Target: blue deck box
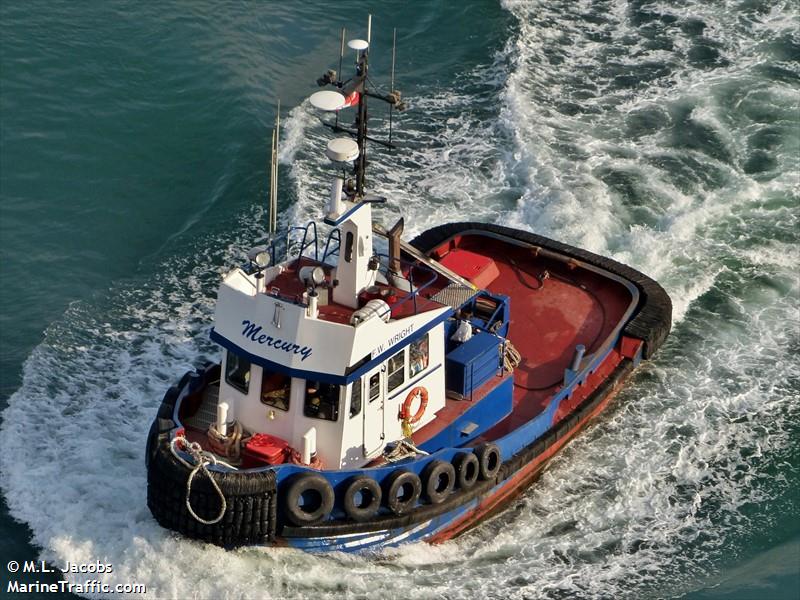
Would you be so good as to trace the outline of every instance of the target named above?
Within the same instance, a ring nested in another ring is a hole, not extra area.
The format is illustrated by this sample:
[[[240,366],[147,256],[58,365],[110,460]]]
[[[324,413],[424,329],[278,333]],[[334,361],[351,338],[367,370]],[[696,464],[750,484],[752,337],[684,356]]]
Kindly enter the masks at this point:
[[[500,361],[500,348],[502,340],[496,336],[485,332],[481,332],[474,335],[467,341],[460,345],[445,357],[446,389],[469,398],[474,390],[499,373]]]

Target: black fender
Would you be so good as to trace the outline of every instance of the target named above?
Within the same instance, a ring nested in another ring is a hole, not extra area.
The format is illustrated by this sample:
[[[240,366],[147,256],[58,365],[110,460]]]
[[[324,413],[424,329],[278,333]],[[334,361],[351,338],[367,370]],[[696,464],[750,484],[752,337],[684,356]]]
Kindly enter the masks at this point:
[[[412,511],[420,495],[422,486],[420,479],[416,474],[405,469],[398,469],[389,475],[385,482],[384,502],[388,509],[396,515],[404,515]]]
[[[360,522],[371,518],[375,516],[380,508],[382,497],[382,491],[380,486],[377,481],[367,476],[354,476],[349,480],[344,492],[342,502],[344,510],[348,517],[355,521]]]
[[[438,504],[445,500],[450,494],[454,488],[456,478],[455,469],[451,463],[440,460],[432,460],[424,469],[422,473],[423,491],[423,496],[430,504]]]
[[[457,483],[459,488],[465,490],[472,488],[478,480],[480,473],[480,466],[479,461],[475,453],[469,452],[461,452],[456,455],[453,460],[453,464]]]
[[[479,464],[479,470],[480,478],[484,480],[490,480],[495,478],[499,472],[502,465],[502,460],[499,447],[493,443],[485,443],[477,447],[476,454]]]
[[[329,516],[334,504],[335,496],[331,485],[325,477],[316,472],[303,472],[294,475],[288,480],[283,498],[283,508],[289,520],[299,526],[316,524],[324,520]]]

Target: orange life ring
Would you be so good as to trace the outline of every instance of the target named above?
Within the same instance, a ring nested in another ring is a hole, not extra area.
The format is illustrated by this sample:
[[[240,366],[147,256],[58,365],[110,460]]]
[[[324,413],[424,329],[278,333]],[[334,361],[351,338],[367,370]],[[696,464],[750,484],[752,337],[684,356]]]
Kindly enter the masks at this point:
[[[421,386],[419,386],[412,389],[407,396],[401,408],[400,415],[401,420],[404,420],[411,424],[418,422],[422,417],[427,406],[428,400],[428,392],[426,388]],[[414,415],[411,417],[411,409],[412,403],[417,396],[419,396],[421,400],[420,406]]]

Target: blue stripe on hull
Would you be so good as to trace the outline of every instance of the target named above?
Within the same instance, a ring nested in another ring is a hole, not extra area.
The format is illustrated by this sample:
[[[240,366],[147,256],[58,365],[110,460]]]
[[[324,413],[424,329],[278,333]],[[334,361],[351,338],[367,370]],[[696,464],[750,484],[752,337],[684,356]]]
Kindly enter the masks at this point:
[[[481,498],[471,501],[449,512],[427,521],[400,528],[362,533],[342,535],[333,537],[299,538],[282,538],[289,546],[309,552],[326,552],[330,551],[351,552],[375,551],[405,543],[425,540],[476,508]],[[491,491],[497,491],[497,487]]]

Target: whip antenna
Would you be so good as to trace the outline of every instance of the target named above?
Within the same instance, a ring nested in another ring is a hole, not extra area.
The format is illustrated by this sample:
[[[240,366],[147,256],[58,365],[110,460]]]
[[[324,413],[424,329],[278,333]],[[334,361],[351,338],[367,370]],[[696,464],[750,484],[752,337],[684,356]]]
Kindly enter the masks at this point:
[[[278,176],[278,152],[280,121],[280,100],[278,100],[275,124],[272,134],[271,161],[269,208],[268,233],[274,234],[277,227],[277,198]]]
[[[343,27],[341,31],[340,55],[339,60],[339,67],[337,77],[341,80],[343,57],[345,45],[346,28]],[[338,120],[339,114],[337,110],[335,117],[335,127],[338,127]]]
[[[390,94],[394,94],[395,67],[396,51],[396,27],[393,30],[392,59],[390,85]],[[389,108],[389,135],[388,139],[390,145],[392,141],[392,130],[394,103],[390,103]]]

